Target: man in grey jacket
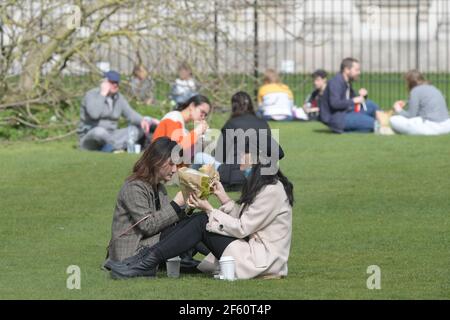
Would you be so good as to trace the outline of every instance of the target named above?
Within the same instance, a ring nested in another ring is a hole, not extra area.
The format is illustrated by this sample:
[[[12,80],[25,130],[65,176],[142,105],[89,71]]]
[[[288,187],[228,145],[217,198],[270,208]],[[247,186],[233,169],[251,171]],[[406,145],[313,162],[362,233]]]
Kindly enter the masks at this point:
[[[109,71],[104,74],[105,78],[100,87],[91,90],[87,92],[81,104],[80,117],[80,123],[77,131],[79,135],[81,149],[90,150],[98,150],[108,152],[125,149],[128,138],[129,130],[133,130],[134,135],[138,141],[145,133],[148,134],[150,130],[150,126],[159,122],[158,120],[142,116],[131,107],[123,95],[119,92],[120,74],[115,71]],[[125,117],[131,126],[128,128],[118,129],[118,121],[121,116]]]

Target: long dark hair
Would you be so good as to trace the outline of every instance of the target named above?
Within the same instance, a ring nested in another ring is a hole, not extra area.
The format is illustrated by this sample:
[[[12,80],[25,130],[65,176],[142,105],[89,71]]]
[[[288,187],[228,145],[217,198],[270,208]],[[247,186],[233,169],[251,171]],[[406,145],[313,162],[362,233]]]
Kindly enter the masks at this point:
[[[166,137],[160,137],[154,141],[146,148],[144,152],[140,158],[136,163],[133,168],[133,172],[127,179],[128,181],[141,180],[148,183],[155,189],[158,184],[158,171],[171,157],[172,151],[177,145],[177,143]]]
[[[293,185],[283,173],[278,169],[277,173],[272,175],[261,175],[261,169],[264,166],[258,163],[253,166],[252,172],[244,184],[242,189],[242,193],[240,198],[237,202],[240,204],[244,204],[244,207],[251,205],[259,192],[260,192],[262,188],[268,185],[274,185],[279,181],[282,183],[290,204],[292,207],[294,203],[293,189]],[[264,165],[265,168],[268,165]]]
[[[182,111],[187,108],[188,108],[193,102],[196,107],[204,103],[208,104],[210,107],[211,108],[212,107],[210,102],[208,98],[202,95],[195,95],[193,96],[183,103],[181,103],[177,106],[176,110],[178,111]]]
[[[231,118],[234,118],[243,115],[248,114],[252,114],[254,115],[255,113],[251,97],[248,93],[241,91],[233,95],[231,101],[232,110],[231,111]]]

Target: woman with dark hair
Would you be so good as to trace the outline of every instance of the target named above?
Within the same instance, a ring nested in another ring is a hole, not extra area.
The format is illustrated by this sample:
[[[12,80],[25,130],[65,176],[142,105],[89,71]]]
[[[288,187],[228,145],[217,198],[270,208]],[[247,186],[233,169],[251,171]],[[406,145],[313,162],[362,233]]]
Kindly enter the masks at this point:
[[[133,169],[133,173],[127,178],[118,195],[112,223],[112,234],[108,249],[108,258],[103,267],[109,269],[110,260],[124,260],[136,254],[141,248],[152,245],[158,242],[161,236],[168,233],[174,224],[186,217],[184,209],[185,203],[182,195],[179,191],[171,202],[163,183],[168,182],[177,170],[177,166],[171,161],[172,152],[176,151],[177,143],[166,137],[162,137],[152,142],[136,163]]]
[[[183,103],[178,106],[177,110],[170,112],[163,117],[156,129],[153,135],[154,140],[160,137],[167,137],[181,145],[184,150],[189,149],[196,144],[197,140],[203,135],[208,128],[208,125],[206,119],[211,110],[211,103],[207,97],[200,95],[195,95]],[[193,122],[197,125],[192,131],[188,132],[185,125],[192,122]]]
[[[412,135],[438,135],[450,133],[450,122],[447,105],[444,97],[438,89],[429,83],[419,71],[415,70],[411,70],[405,75],[405,79],[410,95],[408,103],[409,107],[407,111],[403,109],[407,103],[403,101],[398,101],[394,104],[393,108],[397,115],[391,117],[390,122],[393,130],[398,133]]]
[[[255,144],[259,146],[259,137],[261,133],[265,137],[271,138],[271,130],[269,125],[266,120],[261,119],[256,116],[252,100],[249,94],[243,91],[235,93],[231,99],[231,112],[230,119],[226,122],[221,131],[215,150],[214,157],[203,153],[196,153],[194,160],[194,164],[214,164],[215,168],[219,171],[221,182],[227,190],[240,190],[246,179],[251,169],[243,160],[248,152],[248,140],[253,139],[258,142]]]
[[[283,157],[283,152],[278,157],[268,156],[258,151],[257,163],[253,165],[253,169],[244,186],[240,199],[236,202],[229,198],[220,182],[216,182],[214,192],[221,204],[217,210],[206,200],[202,200],[193,195],[188,199],[188,204],[204,211],[190,218],[189,222],[179,227],[169,236],[152,247],[146,247],[140,257],[136,257],[131,263],[123,262],[114,262],[111,266],[111,277],[116,278],[124,278],[144,276],[149,277],[155,277],[158,265],[163,261],[178,255],[182,251],[201,240],[211,251],[198,267],[203,272],[217,272],[218,260],[223,256],[232,256],[235,260],[235,274],[238,279],[248,279],[257,277],[270,278],[276,278],[287,276],[288,270],[287,264],[290,250],[292,226],[293,186],[274,163]],[[260,163],[269,163],[264,166]]]

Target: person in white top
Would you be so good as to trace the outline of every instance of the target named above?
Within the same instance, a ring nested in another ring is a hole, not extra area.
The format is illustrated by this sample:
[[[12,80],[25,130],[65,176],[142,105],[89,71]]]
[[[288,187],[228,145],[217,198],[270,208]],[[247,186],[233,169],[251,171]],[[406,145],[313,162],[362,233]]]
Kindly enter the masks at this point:
[[[184,62],[179,66],[178,70],[179,78],[177,78],[171,88],[170,97],[172,105],[173,105],[175,109],[178,105],[182,104],[192,97],[198,94],[199,87],[197,83],[193,77],[191,68],[188,64]]]

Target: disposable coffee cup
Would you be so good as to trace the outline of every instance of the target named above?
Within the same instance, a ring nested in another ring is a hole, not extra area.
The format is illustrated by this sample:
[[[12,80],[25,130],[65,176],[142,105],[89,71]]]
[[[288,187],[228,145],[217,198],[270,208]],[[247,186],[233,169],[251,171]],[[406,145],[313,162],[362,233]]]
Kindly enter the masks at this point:
[[[139,144],[135,144],[134,147],[134,151],[137,155],[138,154],[141,152],[141,145]]]
[[[178,278],[180,275],[180,264],[181,258],[177,256],[177,257],[172,258],[167,260],[166,262],[167,276],[173,278]]]
[[[231,256],[225,256],[221,258],[219,262],[220,266],[220,275],[224,278],[222,279],[227,280],[231,281],[235,280],[235,259]]]

